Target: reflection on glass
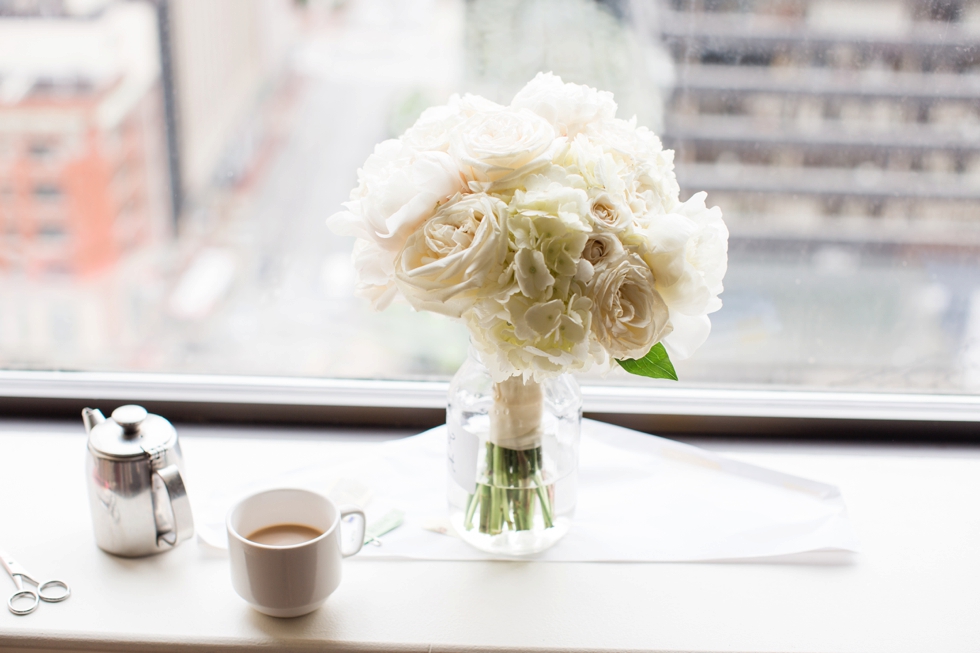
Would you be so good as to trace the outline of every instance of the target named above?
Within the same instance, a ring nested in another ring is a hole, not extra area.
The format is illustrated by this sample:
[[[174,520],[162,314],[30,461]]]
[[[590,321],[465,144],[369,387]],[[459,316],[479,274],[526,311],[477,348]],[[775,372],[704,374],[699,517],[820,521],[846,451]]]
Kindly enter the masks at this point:
[[[636,115],[673,148],[681,189],[704,189],[725,212],[732,234],[723,310],[713,315],[713,334],[695,357],[676,366],[684,382],[980,393],[980,4],[939,0],[306,0],[85,0],[0,0],[0,368],[123,370],[357,377],[449,376],[466,356],[465,330],[435,315],[398,307],[378,315],[353,294],[349,240],[332,235],[323,224],[354,184],[355,170],[378,140],[399,134],[426,107],[462,90],[505,101],[540,69],[615,92],[622,116]],[[635,382],[614,370],[605,382]]]

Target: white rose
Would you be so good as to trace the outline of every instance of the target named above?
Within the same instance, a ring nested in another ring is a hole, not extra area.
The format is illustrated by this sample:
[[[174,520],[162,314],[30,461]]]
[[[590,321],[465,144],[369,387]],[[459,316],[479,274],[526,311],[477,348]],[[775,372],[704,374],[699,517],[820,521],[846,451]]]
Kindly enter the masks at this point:
[[[550,73],[540,73],[523,88],[514,98],[511,107],[528,109],[547,119],[556,127],[559,134],[571,136],[582,130],[590,123],[614,118],[617,106],[611,93],[597,90],[587,86],[563,82],[561,78]]]
[[[592,329],[597,341],[614,359],[635,359],[644,357],[654,345],[671,331],[668,307],[654,287],[654,279],[651,270],[639,256],[623,252],[617,257],[602,258],[595,265],[595,273],[588,285],[588,295],[594,303]]]
[[[710,330],[710,322],[706,316],[722,307],[719,295],[723,290],[722,280],[727,270],[728,231],[722,219],[721,211],[716,207],[708,209],[705,204],[706,193],[696,194],[675,209],[672,213],[654,218],[644,233],[648,245],[642,256],[653,271],[657,289],[669,307],[674,330],[664,343],[679,359],[689,356],[704,342]]]
[[[527,110],[507,110],[475,113],[452,132],[450,151],[466,178],[478,182],[503,182],[529,173],[548,164],[550,160],[549,151],[555,141],[554,129],[548,121]]]
[[[409,234],[434,213],[438,205],[463,189],[463,181],[453,160],[443,152],[418,152],[398,140],[388,140],[379,144],[358,172],[359,186],[352,191],[350,201],[344,204],[348,211],[335,214],[328,219],[328,225],[335,233],[372,240],[382,248],[394,252],[400,250]]]
[[[494,281],[500,276],[508,251],[506,227],[507,207],[501,200],[482,194],[473,194],[455,198],[439,208],[435,215],[409,237],[394,263],[396,282],[406,299],[418,310],[428,310],[459,318],[479,297],[495,293]]]

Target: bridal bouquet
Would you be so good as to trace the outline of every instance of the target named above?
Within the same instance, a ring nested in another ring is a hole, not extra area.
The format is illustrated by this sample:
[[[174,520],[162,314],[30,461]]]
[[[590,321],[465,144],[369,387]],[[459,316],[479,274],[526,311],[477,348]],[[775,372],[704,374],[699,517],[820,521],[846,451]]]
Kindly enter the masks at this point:
[[[400,138],[381,142],[358,172],[359,182],[342,211],[327,221],[336,234],[357,236],[353,254],[359,292],[381,310],[399,294],[416,309],[434,311],[463,321],[494,382],[494,411],[487,453],[487,473],[514,487],[528,486],[528,493],[474,494],[468,508],[468,528],[479,504],[481,532],[494,533],[506,526],[520,531],[539,501],[547,527],[551,502],[540,490],[540,381],[557,375],[616,363],[636,375],[677,379],[669,357],[686,358],[705,341],[710,329],[709,314],[719,309],[729,236],[719,209],[706,207],[704,192],[680,203],[672,155],[648,129],[617,117],[612,94],[565,82],[553,74],[538,74],[506,107],[473,95],[454,96],[447,105],[428,109]]]

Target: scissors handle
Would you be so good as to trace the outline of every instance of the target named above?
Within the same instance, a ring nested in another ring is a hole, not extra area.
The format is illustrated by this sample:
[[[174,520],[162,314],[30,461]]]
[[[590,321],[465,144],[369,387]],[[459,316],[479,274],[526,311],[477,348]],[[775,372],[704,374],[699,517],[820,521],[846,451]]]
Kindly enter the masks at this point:
[[[29,590],[20,590],[11,595],[7,602],[7,606],[10,612],[20,616],[29,614],[33,612],[37,609],[41,598],[39,593]],[[32,602],[26,607],[16,607],[16,603],[21,599],[27,599]]]
[[[49,580],[39,585],[37,589],[37,594],[40,600],[49,603],[55,603],[63,601],[71,596],[71,589],[64,581],[58,580]],[[57,594],[51,593],[44,593],[51,588],[61,588],[63,591]]]

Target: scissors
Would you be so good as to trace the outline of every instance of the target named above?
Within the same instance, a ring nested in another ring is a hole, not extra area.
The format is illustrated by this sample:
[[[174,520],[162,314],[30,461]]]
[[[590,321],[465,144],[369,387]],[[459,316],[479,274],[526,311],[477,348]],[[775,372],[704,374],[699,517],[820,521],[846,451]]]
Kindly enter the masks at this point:
[[[38,582],[18,563],[2,551],[0,551],[0,563],[11,577],[15,584],[17,591],[7,600],[7,607],[14,615],[25,615],[34,612],[41,601],[52,603],[61,602],[68,598],[71,593],[69,586],[61,580],[51,580],[44,582]],[[23,603],[24,598],[30,603],[25,607],[15,607],[17,602]],[[24,581],[36,587],[37,590],[25,589]],[[45,592],[60,587],[63,591],[59,593]]]

